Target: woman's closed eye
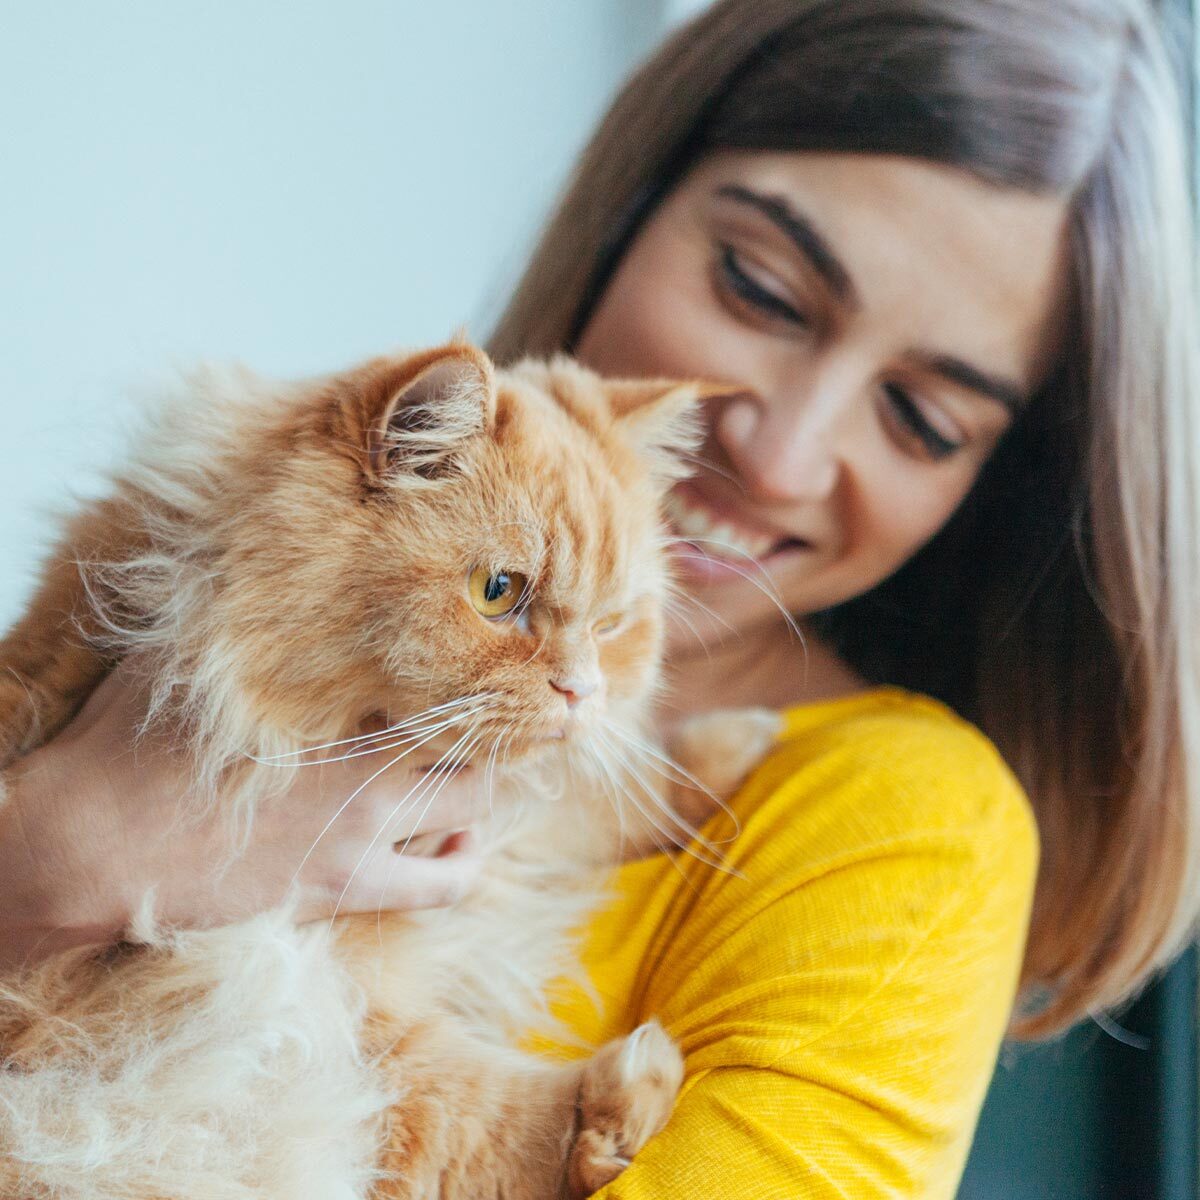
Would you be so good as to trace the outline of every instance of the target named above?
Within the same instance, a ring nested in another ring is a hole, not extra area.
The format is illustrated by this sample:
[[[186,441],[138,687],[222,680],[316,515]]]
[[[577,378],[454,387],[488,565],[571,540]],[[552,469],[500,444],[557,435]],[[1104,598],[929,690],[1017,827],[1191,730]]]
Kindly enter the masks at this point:
[[[887,382],[882,389],[889,412],[903,436],[915,439],[924,453],[933,460],[944,460],[963,448],[964,442],[950,438],[936,428],[922,410],[921,406],[905,388],[897,384]]]
[[[752,264],[729,244],[721,244],[717,266],[717,285],[724,299],[732,299],[737,303],[751,306],[760,314],[781,320],[798,327],[806,327],[810,322],[797,308],[779,293],[780,285],[765,270]]]

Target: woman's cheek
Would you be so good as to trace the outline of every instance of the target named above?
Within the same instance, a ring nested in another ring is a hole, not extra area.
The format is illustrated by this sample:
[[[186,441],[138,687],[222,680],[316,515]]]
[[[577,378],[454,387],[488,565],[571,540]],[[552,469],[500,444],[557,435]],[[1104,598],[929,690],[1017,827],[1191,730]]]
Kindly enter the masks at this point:
[[[898,569],[935,535],[955,512],[969,488],[969,481],[947,474],[935,479],[929,476],[936,468],[918,465],[917,471],[896,470],[895,487],[869,489],[857,511],[851,512],[847,525],[847,558],[864,581],[860,591],[866,591]]]

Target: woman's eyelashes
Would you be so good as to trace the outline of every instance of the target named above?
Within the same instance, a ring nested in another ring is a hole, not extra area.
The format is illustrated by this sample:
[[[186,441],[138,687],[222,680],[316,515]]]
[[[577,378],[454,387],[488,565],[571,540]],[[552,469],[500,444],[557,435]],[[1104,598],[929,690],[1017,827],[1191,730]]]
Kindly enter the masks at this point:
[[[747,304],[764,316],[781,320],[798,327],[807,327],[810,322],[794,305],[767,286],[764,274],[756,270],[730,244],[722,244],[719,248],[717,269],[719,290],[725,298],[732,296],[736,302]]]
[[[964,443],[947,437],[936,428],[924,414],[916,400],[900,385],[889,383],[883,385],[882,390],[890,409],[906,434],[916,439],[926,454],[931,458],[937,460],[945,459],[961,449]]]

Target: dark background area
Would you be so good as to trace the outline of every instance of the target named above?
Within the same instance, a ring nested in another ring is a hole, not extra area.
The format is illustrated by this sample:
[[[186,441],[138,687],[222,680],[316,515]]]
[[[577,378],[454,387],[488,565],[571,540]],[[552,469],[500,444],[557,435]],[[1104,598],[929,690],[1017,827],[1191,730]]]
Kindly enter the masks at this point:
[[[1197,1053],[1197,953],[1193,948],[1127,1011],[1104,1024],[1083,1023],[1061,1040],[1041,1046],[1006,1046],[990,1088],[958,1200],[1196,1200],[1200,1195],[1197,1094],[1200,1069]]]

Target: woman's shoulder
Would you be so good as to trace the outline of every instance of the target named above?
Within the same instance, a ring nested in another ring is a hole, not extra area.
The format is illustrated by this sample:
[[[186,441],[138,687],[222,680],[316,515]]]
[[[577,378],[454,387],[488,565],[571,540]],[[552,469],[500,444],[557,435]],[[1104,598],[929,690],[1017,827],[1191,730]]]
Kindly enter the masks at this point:
[[[753,998],[755,1017],[774,1025],[772,1062],[797,1064],[792,1052],[858,1022],[880,1043],[895,1033],[894,1051],[923,1037],[948,1045],[986,1029],[988,1041],[999,1040],[1016,986],[1037,871],[1038,839],[1031,805],[996,749],[982,733],[934,700],[893,689],[880,689],[787,711],[780,743],[745,782],[726,813],[705,831],[724,857],[725,872],[684,861],[675,881],[662,874],[658,884],[675,895],[661,910],[673,961],[691,966],[670,981],[682,1004],[712,996],[716,971],[722,994]],[[987,1070],[987,1055],[975,1060],[969,1087],[978,1087]],[[657,1008],[675,1012],[665,990],[654,995]]]
[[[1032,808],[1022,788],[993,744],[983,733],[935,699],[894,688],[880,688],[833,700],[785,709],[779,743],[752,774],[734,801],[735,814],[745,831],[757,826],[778,836],[794,851],[870,849],[874,853],[887,843],[942,841],[970,859],[979,853],[1037,861],[1037,828]]]
[[[1020,785],[986,736],[934,700],[893,689],[879,689],[786,711],[779,745],[757,766],[723,812],[705,826],[702,852],[627,867],[623,883],[647,922],[679,949],[692,945],[699,961],[725,961],[725,947],[752,929],[758,950],[745,946],[732,975],[762,975],[761,952],[790,963],[844,959],[880,980],[913,958],[914,947],[939,945],[950,963],[979,958],[1014,984],[1037,874],[1039,847],[1033,811]],[[919,967],[929,988],[931,966]]]
[[[888,689],[786,711],[781,741],[738,790],[727,811],[706,824],[702,846],[625,865],[615,880],[615,900],[589,930],[586,958],[604,1016],[591,1026],[576,1012],[571,1024],[600,1041],[657,1013],[679,1037],[691,1033],[707,1047],[706,1021],[742,1029],[735,1059],[742,1065],[805,1073],[799,1058],[853,1027],[855,1047],[887,1047],[888,1071],[924,1038],[932,1060],[944,1052],[967,1071],[946,1088],[980,1089],[1007,1016],[1018,977],[1038,858],[1035,822],[1022,790],[986,737],[934,701]],[[731,1052],[715,1044],[689,1058],[689,1068],[728,1066]],[[851,1052],[836,1041],[839,1062]]]
[[[932,759],[954,771],[983,772],[1002,778],[1019,792],[1019,787],[995,746],[978,728],[932,697],[894,687],[877,687],[835,699],[793,706],[781,710],[783,725],[780,737],[779,754],[845,753],[856,758],[859,768],[886,765],[918,771]]]

